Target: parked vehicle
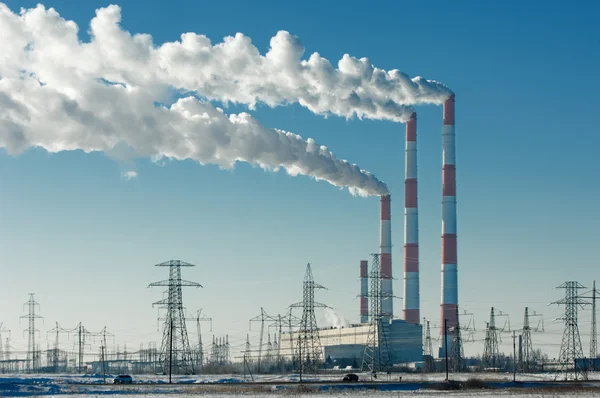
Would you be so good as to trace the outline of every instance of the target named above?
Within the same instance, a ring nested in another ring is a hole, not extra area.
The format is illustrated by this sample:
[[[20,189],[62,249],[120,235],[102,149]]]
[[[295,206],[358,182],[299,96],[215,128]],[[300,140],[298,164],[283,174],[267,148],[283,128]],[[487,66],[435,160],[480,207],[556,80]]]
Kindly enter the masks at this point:
[[[132,384],[133,381],[131,376],[129,375],[118,375],[114,380],[114,384]]]
[[[343,382],[358,382],[359,380],[359,379],[358,375],[351,373],[347,374],[343,377]]]

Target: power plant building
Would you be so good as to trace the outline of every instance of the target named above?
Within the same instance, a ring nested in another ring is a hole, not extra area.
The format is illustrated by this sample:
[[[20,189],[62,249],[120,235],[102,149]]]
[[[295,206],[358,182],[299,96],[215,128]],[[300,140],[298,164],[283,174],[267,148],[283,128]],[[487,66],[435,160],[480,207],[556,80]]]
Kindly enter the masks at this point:
[[[326,364],[343,367],[350,366],[357,368],[361,367],[370,329],[370,324],[353,324],[346,327],[339,327],[319,328],[319,334],[323,355]],[[401,364],[422,361],[422,326],[418,324],[412,324],[400,319],[393,319],[387,334],[391,364]],[[284,332],[281,339],[281,352],[285,355],[290,354],[290,334]],[[297,333],[293,331],[292,336],[293,352],[297,353],[296,343]]]

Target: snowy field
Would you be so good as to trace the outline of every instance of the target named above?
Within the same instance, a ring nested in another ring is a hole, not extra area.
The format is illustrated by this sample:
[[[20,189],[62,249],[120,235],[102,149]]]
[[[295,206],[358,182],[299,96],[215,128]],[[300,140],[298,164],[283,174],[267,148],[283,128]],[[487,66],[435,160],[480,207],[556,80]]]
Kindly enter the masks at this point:
[[[298,382],[300,379],[298,374],[277,375],[254,375],[252,380],[249,375],[237,374],[233,375],[211,375],[173,376],[172,381],[176,384],[230,383],[265,382],[277,383],[282,382]],[[0,383],[15,382],[19,383],[40,384],[50,383],[61,384],[103,384],[102,375],[44,374],[27,375],[23,374],[0,374]],[[432,373],[428,374],[412,373],[392,374],[388,380],[387,375],[379,375],[379,381],[427,382],[442,382],[445,378],[445,373]],[[511,382],[514,376],[510,373],[450,373],[450,380],[465,381],[471,379],[476,379],[488,381]],[[135,384],[168,384],[168,376],[160,375],[132,375]],[[303,375],[303,381],[321,382],[333,382],[342,380],[344,373],[327,373],[315,375]],[[517,381],[552,381],[555,377],[555,373],[539,373],[535,374],[517,374]],[[372,380],[368,373],[356,372],[361,381],[368,382]],[[600,381],[600,372],[588,373],[588,379]],[[117,375],[106,375],[106,382],[112,384],[113,378]]]
[[[404,397],[427,398],[440,398],[442,397],[457,398],[512,397],[518,396],[527,398],[542,397],[570,397],[587,398],[598,397],[598,394],[589,392],[549,393],[528,393],[505,391],[496,391],[492,392],[446,393],[441,392],[436,394],[430,393],[384,393],[386,392],[377,393],[322,394],[310,395],[303,394],[299,395],[293,394],[274,394],[269,396],[278,397],[276,396],[299,398],[319,396],[325,396],[329,398],[357,398],[361,397],[368,398],[386,398]],[[202,394],[201,396],[207,398],[240,398],[240,396],[247,397],[264,397],[264,394]],[[109,395],[105,394],[97,395],[89,394],[79,394],[75,395],[48,395],[44,397],[53,398],[85,398],[115,396],[124,396],[120,394]],[[189,398],[199,396],[194,394],[177,394],[169,396],[180,398]],[[143,394],[144,398],[162,398],[164,395]]]
[[[581,383],[585,388],[575,391],[575,386],[546,388],[546,382],[554,379],[554,374],[519,375],[517,380],[525,382],[524,387],[515,388],[511,374],[469,373],[451,375],[451,380],[464,381],[471,379],[485,380],[492,390],[436,391],[433,386],[444,380],[445,374],[395,374],[388,380],[394,384],[379,384],[377,388],[385,391],[373,392],[368,385],[371,380],[369,375],[359,373],[361,381],[357,383],[338,383],[343,375],[337,374],[303,375],[303,381],[319,383],[301,386],[288,383],[299,381],[299,375],[261,375],[253,378],[257,383],[244,379],[242,375],[227,375],[173,376],[173,385],[168,385],[168,376],[142,375],[133,375],[134,385],[112,385],[113,376],[106,378],[106,386],[101,375],[0,375],[0,397],[72,397],[143,396],[148,398],[169,397],[190,397],[200,395],[204,397],[251,397],[274,396],[303,397],[315,396],[338,397],[393,397],[410,396],[427,398],[444,396],[457,397],[495,397],[512,396],[535,397],[558,397],[562,396],[595,397],[600,396],[600,374],[590,374],[590,382]],[[380,381],[388,381],[387,376],[383,375]]]

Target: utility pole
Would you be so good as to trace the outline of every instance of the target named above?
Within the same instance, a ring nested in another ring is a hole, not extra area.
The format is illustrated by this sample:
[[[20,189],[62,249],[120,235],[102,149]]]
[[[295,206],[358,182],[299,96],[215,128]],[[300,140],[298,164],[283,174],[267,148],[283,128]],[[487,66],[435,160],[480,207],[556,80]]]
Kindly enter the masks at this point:
[[[585,301],[578,295],[578,291],[586,287],[575,281],[567,281],[556,288],[559,289],[565,289],[565,298],[551,304],[565,305],[565,315],[561,318],[564,322],[565,326],[559,358],[559,362],[561,366],[554,379],[558,379],[560,376],[564,376],[564,380],[587,380],[587,368],[580,362],[584,358],[578,326],[578,309],[590,303]]]
[[[170,318],[169,325],[169,378],[169,384],[172,384],[172,369],[173,357],[173,353],[174,325],[173,318],[172,316],[168,318]]]
[[[517,331],[513,330],[513,382],[516,382],[516,339],[516,332]]]
[[[10,337],[8,337],[6,338],[5,349],[5,357],[7,361],[10,361],[11,354]]]
[[[94,333],[87,332],[87,334],[93,337],[99,336],[101,341],[100,352],[100,356],[102,364],[104,376],[107,372],[106,365],[105,360],[106,362],[107,350],[107,335],[113,337],[113,345],[114,343],[114,335],[107,331],[107,327],[105,325],[100,332]],[[140,349],[140,361],[142,360],[141,356],[143,351],[144,350]],[[124,354],[124,360],[126,360],[126,354]],[[126,353],[126,345],[124,350]]]
[[[106,384],[106,375],[105,356],[105,348],[104,344],[102,345],[101,346],[101,359],[103,371],[103,384]]]
[[[78,371],[84,371],[84,353],[86,342],[86,338],[90,336],[90,332],[83,326],[81,321],[76,328],[77,337],[78,353]]]
[[[21,317],[28,319],[28,328],[24,332],[28,333],[28,341],[27,364],[28,370],[31,372],[37,370],[38,364],[38,353],[35,340],[35,334],[39,331],[35,326],[35,320],[43,317],[37,315],[35,311],[37,306],[39,310],[39,303],[36,302],[34,298],[34,293],[29,293],[29,299],[24,305],[28,307],[28,314]]]
[[[182,287],[193,287],[198,288],[202,287],[199,283],[193,282],[181,279],[181,267],[194,267],[195,265],[178,260],[172,260],[155,265],[158,267],[169,267],[169,279],[158,282],[152,283],[147,287],[168,287],[168,294],[166,298],[154,303],[153,306],[157,305],[167,310],[162,339],[160,361],[164,372],[168,371],[171,376],[173,370],[180,374],[190,375],[195,373],[194,368],[194,362],[191,351],[187,332],[182,295]]]
[[[448,362],[448,351],[447,346],[448,348],[447,341],[447,319],[444,319],[444,342],[446,349],[444,350],[445,354],[445,370],[446,376],[445,380],[447,381],[449,380],[448,367],[449,369]]]
[[[85,337],[82,332],[83,327],[80,322],[78,329],[78,348],[79,346],[78,352],[78,356],[79,370],[80,372],[83,368],[83,341]]]
[[[302,367],[303,360],[302,353],[302,349],[303,343],[302,345],[301,340],[302,338],[300,334],[299,333],[298,339],[298,343],[299,361],[299,380],[301,384],[302,382],[303,365]]]
[[[594,280],[593,284],[592,297],[592,320],[590,340],[590,358],[592,362],[592,369],[596,371],[596,365],[595,367],[597,356],[598,358],[597,351],[597,335],[596,304],[597,292],[596,287],[596,283]]]

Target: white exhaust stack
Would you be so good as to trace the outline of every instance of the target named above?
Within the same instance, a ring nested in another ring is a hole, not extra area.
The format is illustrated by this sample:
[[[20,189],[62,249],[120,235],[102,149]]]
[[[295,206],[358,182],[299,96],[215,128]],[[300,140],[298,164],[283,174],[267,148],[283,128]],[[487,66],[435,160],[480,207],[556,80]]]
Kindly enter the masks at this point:
[[[455,155],[455,97],[453,95],[444,102],[443,151],[443,176],[442,227],[442,284],[440,324],[442,332],[440,355],[445,355],[446,350],[444,337],[446,333],[444,329],[444,321],[448,329],[455,327],[458,321],[457,257],[457,228],[456,205],[456,178]],[[448,343],[451,348],[452,337],[448,335]]]
[[[384,317],[393,318],[393,294],[392,281],[391,228],[391,197],[389,194],[381,196],[380,229],[380,267],[381,287],[382,302],[381,303],[381,310]]]
[[[414,113],[406,124],[405,189],[404,240],[404,288],[403,315],[407,323],[416,324],[420,323],[420,297],[419,274],[418,211],[417,178],[417,129],[416,131],[417,120],[416,113]]]

